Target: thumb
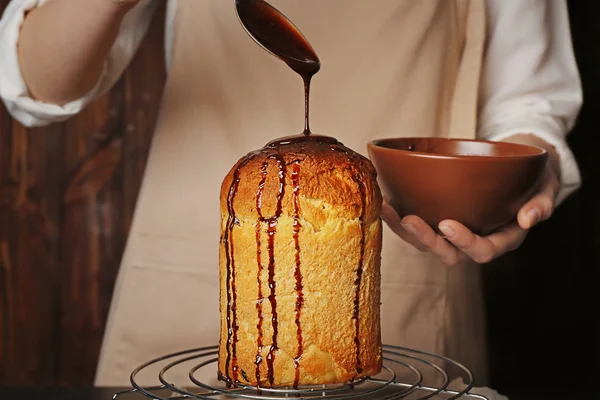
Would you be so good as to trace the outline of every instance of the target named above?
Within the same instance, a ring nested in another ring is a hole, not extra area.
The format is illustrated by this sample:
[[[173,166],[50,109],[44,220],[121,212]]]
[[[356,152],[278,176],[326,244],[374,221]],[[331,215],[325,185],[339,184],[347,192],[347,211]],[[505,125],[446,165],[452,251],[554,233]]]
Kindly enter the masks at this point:
[[[554,211],[556,198],[558,192],[559,184],[556,178],[554,177],[549,180],[551,181],[542,186],[542,190],[533,196],[520,210],[517,216],[518,223],[522,229],[529,229],[540,222],[550,218]]]

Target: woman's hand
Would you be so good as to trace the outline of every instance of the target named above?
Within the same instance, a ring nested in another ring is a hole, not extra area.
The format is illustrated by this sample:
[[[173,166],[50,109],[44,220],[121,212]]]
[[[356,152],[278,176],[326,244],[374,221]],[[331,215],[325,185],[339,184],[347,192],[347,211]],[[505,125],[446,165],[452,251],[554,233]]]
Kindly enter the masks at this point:
[[[522,244],[531,228],[538,223],[549,218],[554,211],[556,198],[560,188],[559,158],[552,146],[532,135],[517,135],[505,140],[513,142],[534,145],[545,148],[549,153],[549,157],[544,174],[537,190],[530,199],[519,211],[514,222],[504,226],[487,236],[482,237],[473,233],[458,221],[443,220],[438,227],[445,237],[440,236],[418,216],[408,216],[401,218],[390,205],[384,202],[382,213],[382,218],[396,234],[420,250],[430,252],[439,258],[441,262],[447,266],[453,266],[470,259],[480,264],[485,264],[502,255],[517,248]]]

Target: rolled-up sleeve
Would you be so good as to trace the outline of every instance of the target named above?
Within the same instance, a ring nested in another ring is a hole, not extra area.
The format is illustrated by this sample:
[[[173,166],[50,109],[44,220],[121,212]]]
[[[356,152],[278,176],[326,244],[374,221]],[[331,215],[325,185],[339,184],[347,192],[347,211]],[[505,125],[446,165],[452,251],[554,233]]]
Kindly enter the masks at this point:
[[[144,0],[128,13],[123,22],[117,39],[111,50],[104,67],[102,75],[96,85],[86,94],[80,98],[63,105],[49,104],[35,99],[31,96],[21,73],[18,57],[18,45],[20,29],[26,14],[30,10],[43,4],[46,0],[12,0],[5,10],[0,21],[0,96],[11,116],[27,127],[44,126],[56,122],[63,121],[78,113],[92,101],[110,89],[119,78],[133,57],[148,28],[154,10],[157,3],[155,0]]]
[[[581,180],[577,163],[566,141],[566,136],[574,125],[582,104],[582,88],[572,47],[566,0],[532,0],[522,1],[488,0],[488,41],[484,58],[480,97],[481,108],[478,129],[479,137],[490,140],[501,140],[518,133],[532,133],[555,147],[560,157],[561,177],[561,188],[557,200],[558,205],[581,185]]]

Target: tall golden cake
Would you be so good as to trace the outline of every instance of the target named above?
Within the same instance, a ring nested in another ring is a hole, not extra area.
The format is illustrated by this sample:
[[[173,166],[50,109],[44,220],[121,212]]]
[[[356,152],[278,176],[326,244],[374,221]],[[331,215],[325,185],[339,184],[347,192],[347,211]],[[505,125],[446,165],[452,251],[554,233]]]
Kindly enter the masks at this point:
[[[380,214],[382,199],[374,168],[369,160],[326,136],[301,136],[271,143],[239,160],[224,179],[220,196],[221,221],[220,260],[220,303],[221,321],[218,369],[220,378],[234,385],[241,384],[264,387],[296,387],[300,385],[341,383],[380,373],[382,363],[380,324],[380,265],[382,238]]]

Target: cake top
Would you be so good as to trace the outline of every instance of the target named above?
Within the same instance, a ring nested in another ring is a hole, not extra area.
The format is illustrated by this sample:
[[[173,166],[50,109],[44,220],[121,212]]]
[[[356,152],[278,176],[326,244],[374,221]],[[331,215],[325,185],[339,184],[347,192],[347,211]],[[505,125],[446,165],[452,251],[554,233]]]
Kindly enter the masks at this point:
[[[221,189],[221,212],[225,214],[233,212],[238,219],[246,218],[267,220],[277,218],[282,214],[294,215],[299,208],[303,218],[314,224],[324,223],[327,218],[336,217],[350,220],[360,218],[363,223],[370,223],[379,217],[382,201],[381,193],[376,180],[376,170],[368,159],[350,149],[332,137],[313,135],[308,136],[300,135],[280,139],[271,142],[261,149],[251,152],[238,161],[224,179]]]

